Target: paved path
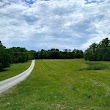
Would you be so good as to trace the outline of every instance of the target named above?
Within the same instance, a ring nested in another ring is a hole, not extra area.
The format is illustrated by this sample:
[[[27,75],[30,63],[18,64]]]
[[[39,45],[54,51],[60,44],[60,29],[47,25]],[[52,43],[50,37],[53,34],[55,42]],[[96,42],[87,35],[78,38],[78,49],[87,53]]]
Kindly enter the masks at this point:
[[[29,77],[29,75],[32,71],[34,67],[35,63],[35,60],[32,60],[32,62],[29,68],[25,71],[18,75],[8,79],[4,80],[0,82],[0,94],[6,91],[10,88],[24,80],[28,75]]]

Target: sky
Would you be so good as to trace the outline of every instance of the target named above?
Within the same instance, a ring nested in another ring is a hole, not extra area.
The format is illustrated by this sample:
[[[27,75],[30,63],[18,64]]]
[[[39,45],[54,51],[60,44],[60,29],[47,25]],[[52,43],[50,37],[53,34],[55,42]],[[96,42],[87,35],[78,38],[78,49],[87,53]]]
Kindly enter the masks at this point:
[[[13,47],[24,47],[28,49],[29,50],[35,50],[37,51],[42,49],[46,49],[57,48],[61,50],[68,49],[80,49],[85,50],[93,43],[98,43],[103,39],[107,37],[110,39],[110,0],[0,0],[0,39],[4,45],[8,48]]]

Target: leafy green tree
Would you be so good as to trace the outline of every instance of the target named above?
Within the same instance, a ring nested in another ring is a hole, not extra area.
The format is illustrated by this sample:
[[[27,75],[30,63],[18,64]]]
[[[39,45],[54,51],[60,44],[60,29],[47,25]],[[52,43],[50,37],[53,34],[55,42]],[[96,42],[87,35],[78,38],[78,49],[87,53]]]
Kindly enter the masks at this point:
[[[30,60],[35,59],[36,58],[37,60],[36,51],[32,50],[30,50],[29,52],[28,50],[28,55]]]
[[[9,53],[5,46],[2,45],[1,40],[0,42],[0,70],[2,70],[2,69],[10,66],[10,59],[11,61]]]
[[[83,56],[83,51],[81,50],[75,49],[73,50],[74,56],[74,58],[83,58],[84,54]]]
[[[29,55],[28,51],[24,48],[18,47],[12,47],[13,48],[10,48],[11,53],[12,51],[12,61],[13,63],[17,63],[22,62],[22,63],[25,62],[29,60]]]
[[[96,61],[102,61],[102,60],[106,61],[110,61],[110,40],[107,38],[103,39],[99,44],[94,43],[91,45],[89,47],[85,52],[85,60]]]
[[[59,53],[60,55],[59,49],[52,48],[51,50],[48,50],[49,58],[52,59],[59,59],[59,55],[60,57]]]

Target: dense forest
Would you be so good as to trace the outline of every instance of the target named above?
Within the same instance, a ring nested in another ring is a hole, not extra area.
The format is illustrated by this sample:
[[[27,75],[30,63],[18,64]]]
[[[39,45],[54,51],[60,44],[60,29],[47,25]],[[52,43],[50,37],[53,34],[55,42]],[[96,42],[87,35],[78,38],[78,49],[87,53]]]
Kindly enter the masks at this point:
[[[46,50],[42,49],[39,51],[30,50],[30,51],[25,48],[17,47],[7,48],[4,46],[3,45],[1,41],[0,42],[0,70],[4,69],[5,68],[10,66],[10,64],[14,63],[18,63],[22,62],[23,63],[29,60],[36,59],[68,59],[81,58],[85,58],[85,60],[94,61],[110,61],[110,40],[107,38],[103,39],[99,44],[94,43],[91,45],[90,45],[88,49],[84,52],[82,50],[74,49],[75,50],[66,49],[62,51],[61,51],[58,49],[53,48],[49,50]]]

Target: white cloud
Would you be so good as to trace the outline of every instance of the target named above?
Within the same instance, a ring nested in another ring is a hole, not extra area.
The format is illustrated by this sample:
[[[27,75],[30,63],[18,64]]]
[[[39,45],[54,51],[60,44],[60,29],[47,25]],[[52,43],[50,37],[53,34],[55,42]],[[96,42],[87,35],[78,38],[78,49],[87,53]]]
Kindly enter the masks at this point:
[[[110,29],[110,24],[109,20],[110,16],[110,9],[109,4],[110,6],[109,0],[101,1],[102,0],[96,2],[88,1],[92,3],[86,4],[86,0],[56,0],[44,1],[38,0],[33,4],[31,6],[26,3],[21,1],[14,3],[11,2],[11,5],[7,5],[1,8],[0,11],[0,39],[7,47],[16,46],[24,46],[29,49],[39,49],[43,48],[46,49],[54,47],[57,48],[61,49],[68,48],[72,49],[74,48],[85,49],[92,43],[96,41],[99,41],[106,37],[109,37],[110,33],[109,31]]]
[[[86,43],[82,44],[81,48],[83,49],[87,48],[93,43],[99,43],[101,41],[103,41],[101,40],[105,38],[105,36],[109,38],[110,40],[110,36],[104,35],[100,35],[102,36],[97,36],[89,39]],[[94,36],[95,36],[95,35],[94,34]]]

